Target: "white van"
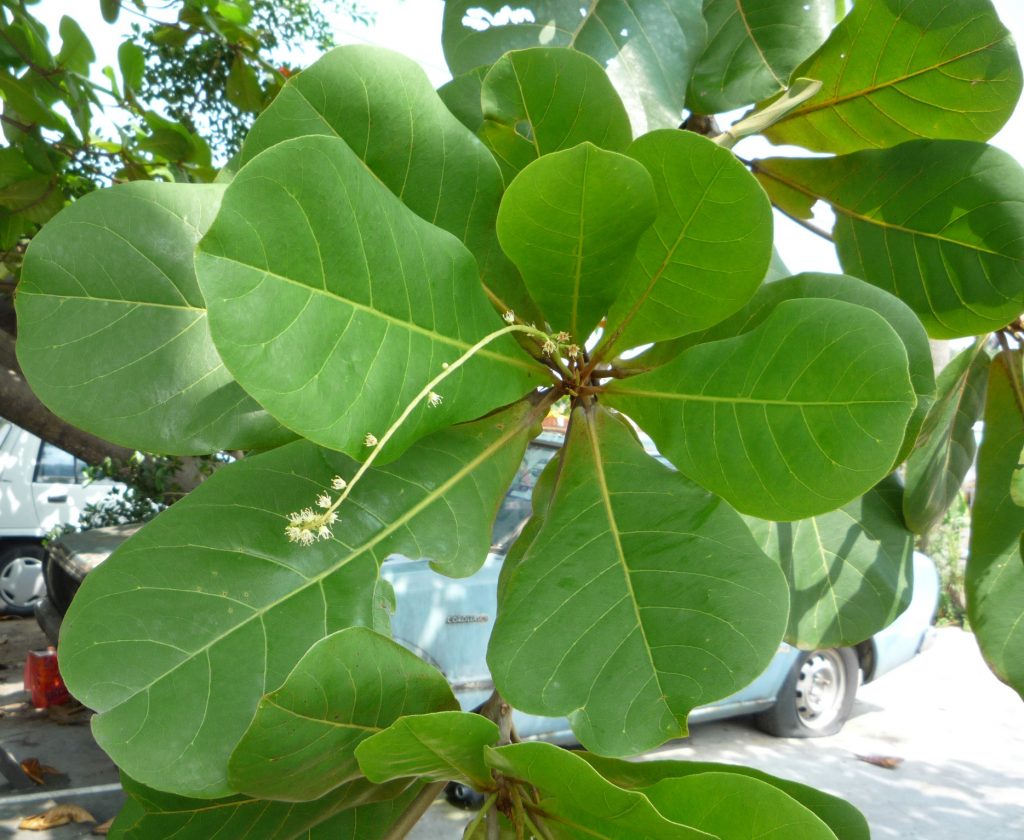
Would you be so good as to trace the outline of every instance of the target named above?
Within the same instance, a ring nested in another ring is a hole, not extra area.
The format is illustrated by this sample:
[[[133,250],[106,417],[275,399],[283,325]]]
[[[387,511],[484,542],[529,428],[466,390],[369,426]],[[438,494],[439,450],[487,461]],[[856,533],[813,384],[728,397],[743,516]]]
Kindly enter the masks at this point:
[[[109,479],[87,483],[83,473],[85,465],[81,460],[0,418],[0,612],[29,616],[45,591],[42,570],[42,538],[55,527],[64,524],[75,524],[86,505],[98,502],[105,497],[113,485]]]

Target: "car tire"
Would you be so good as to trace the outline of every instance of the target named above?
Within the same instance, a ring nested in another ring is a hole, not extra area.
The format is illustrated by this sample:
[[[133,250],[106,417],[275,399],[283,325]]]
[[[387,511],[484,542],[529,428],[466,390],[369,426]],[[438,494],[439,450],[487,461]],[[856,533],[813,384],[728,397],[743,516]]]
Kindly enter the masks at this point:
[[[483,794],[468,785],[458,782],[448,782],[444,789],[444,795],[449,804],[464,810],[480,810],[486,798]]]
[[[0,612],[20,616],[31,616],[34,612],[35,605],[45,593],[42,562],[45,553],[41,546],[27,543],[7,547],[0,551]]]
[[[778,737],[821,737],[835,734],[841,729],[851,713],[858,687],[859,663],[855,651],[850,647],[823,649],[802,653],[791,669],[778,693],[774,706],[754,717],[756,725],[765,732]]]

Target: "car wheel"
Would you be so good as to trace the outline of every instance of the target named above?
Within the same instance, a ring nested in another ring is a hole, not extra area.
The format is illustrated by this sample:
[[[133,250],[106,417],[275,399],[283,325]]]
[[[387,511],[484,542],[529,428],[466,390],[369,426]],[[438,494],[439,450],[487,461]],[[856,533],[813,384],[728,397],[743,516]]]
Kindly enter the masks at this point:
[[[33,614],[35,605],[45,593],[42,563],[44,552],[41,546],[29,544],[22,544],[0,551],[0,611],[21,616],[29,616]]]
[[[829,648],[801,654],[781,687],[774,706],[756,716],[755,721],[758,727],[770,734],[781,737],[820,737],[838,733],[850,715],[858,687],[859,665],[855,651],[850,648]]]
[[[486,798],[483,794],[466,784],[457,782],[449,782],[444,789],[444,795],[449,804],[465,810],[480,810]]]

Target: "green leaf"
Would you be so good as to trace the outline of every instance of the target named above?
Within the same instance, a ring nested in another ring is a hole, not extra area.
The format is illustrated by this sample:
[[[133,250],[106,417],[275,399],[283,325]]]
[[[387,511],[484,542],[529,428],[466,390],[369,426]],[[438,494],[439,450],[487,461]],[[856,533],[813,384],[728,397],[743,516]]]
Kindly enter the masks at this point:
[[[226,188],[219,215],[197,248],[196,268],[210,314],[211,333],[223,359],[242,386],[284,424],[317,443],[361,458],[367,433],[381,437],[418,391],[477,341],[503,325],[479,286],[475,261],[455,238],[415,215],[375,178],[342,140],[323,136],[307,136],[277,144],[242,167]],[[442,405],[421,404],[389,442],[386,453],[392,459],[416,439],[455,422],[472,419],[522,396],[544,374],[507,335],[483,348],[439,387]]]
[[[605,151],[587,142],[568,150],[552,153],[529,164],[509,185],[498,214],[497,231],[502,248],[519,269],[529,291],[553,329],[567,331],[582,345],[621,291],[625,272],[634,257],[638,240],[655,219],[658,203],[650,173],[638,162],[617,153]]]
[[[749,300],[765,276],[771,259],[773,230],[770,204],[761,188],[732,153],[695,134],[681,131],[658,131],[638,139],[627,153],[645,165],[653,177],[660,207],[654,224],[642,237],[623,292],[609,314],[606,347],[623,349],[704,329],[732,314]]]
[[[490,66],[482,66],[456,77],[436,90],[438,95],[452,114],[475,135],[481,128],[484,121],[481,98],[483,80]]]
[[[243,144],[242,161],[246,162],[260,152],[284,140],[314,133],[341,137],[373,173],[416,214],[459,238],[477,259],[482,279],[501,300],[503,308],[526,314],[530,308],[524,286],[498,248],[494,225],[503,188],[501,172],[485,146],[451,114],[417,63],[387,49],[357,45],[336,48],[290,80],[256,122]]]
[[[455,711],[404,716],[383,731],[373,735],[357,745],[356,754],[361,771],[371,781],[379,783],[410,776],[421,777],[431,781],[457,780],[473,786],[479,791],[494,788],[494,781],[484,759],[484,747],[496,745],[499,738],[499,729],[492,721],[477,714]]]
[[[70,205],[35,237],[26,255],[16,303],[19,323],[18,356],[27,380],[43,402],[67,421],[108,440],[146,451],[186,454],[275,446],[293,437],[244,392],[227,372],[210,338],[205,304],[197,283],[192,258],[194,247],[217,213],[224,189],[217,186],[137,182],[91,193]]]
[[[537,715],[568,716],[574,732],[587,748],[604,754],[634,754],[686,734],[686,717],[691,709],[736,692],[764,670],[774,654],[786,625],[788,597],[780,568],[758,549],[742,519],[720,501],[647,455],[623,420],[602,409],[591,412],[575,410],[551,500],[524,556],[503,576],[498,614],[488,650],[488,663],[498,690],[514,707]]]
[[[952,360],[938,377],[938,396],[925,421],[915,449],[907,460],[903,512],[908,528],[924,535],[940,520],[959,492],[967,473],[974,462],[977,446],[973,428],[983,413],[989,362],[982,340]]]
[[[491,767],[503,774],[536,787],[541,797],[538,808],[546,820],[558,825],[559,837],[586,837],[631,840],[641,837],[651,840],[710,840],[713,836],[697,829],[681,825],[662,816],[642,794],[622,789],[607,781],[585,761],[576,754],[550,744],[536,742],[515,744],[486,750],[486,760]]]
[[[853,645],[866,640],[893,622],[909,605],[912,592],[913,535],[904,525],[901,512],[903,497],[901,482],[890,476],[868,493],[834,511],[791,523],[750,522],[751,529],[764,551],[780,563],[789,584],[791,607],[785,641],[805,650]]]
[[[247,62],[243,54],[239,52],[235,54],[226,82],[226,94],[229,100],[243,111],[254,112],[259,112],[263,104],[263,92],[254,68]]]
[[[871,309],[887,320],[902,340],[908,356],[910,377],[918,401],[907,427],[903,443],[893,465],[902,463],[913,447],[935,397],[936,385],[929,341],[920,320],[900,299],[855,277],[818,273],[804,273],[762,285],[749,303],[728,319],[703,332],[683,337],[655,348],[639,358],[652,367],[663,364],[691,346],[733,337],[749,331],[763,322],[781,301],[790,299],[823,298],[844,301]]]
[[[252,722],[232,753],[227,770],[231,788],[261,798],[298,802],[318,799],[336,788],[361,776],[354,750],[359,743],[405,716],[458,708],[458,704],[444,675],[397,643],[366,628],[352,627],[329,635],[311,647],[279,687],[261,699]]]
[[[649,788],[666,779],[680,778],[702,773],[728,773],[764,782],[783,792],[819,817],[840,840],[871,840],[868,825],[863,815],[853,806],[844,800],[798,782],[773,776],[755,769],[738,765],[683,761],[660,760],[636,762],[603,757],[584,752],[576,752],[605,778],[619,787],[633,789]]]
[[[64,621],[60,648],[62,674],[76,697],[100,714],[92,721],[95,738],[123,769],[144,784],[190,796],[217,797],[234,792],[227,782],[227,761],[266,691],[279,686],[308,649],[323,637],[352,626],[373,626],[378,565],[391,553],[442,558],[465,573],[486,558],[493,515],[520,462],[536,411],[521,405],[473,424],[447,430],[419,443],[390,467],[368,470],[340,510],[334,539],[302,548],[284,538],[286,514],[310,505],[337,474],[349,480],[358,464],[343,456],[302,441],[226,466],[132,537],[85,581]]]
[[[118,48],[117,54],[119,67],[122,77],[124,86],[126,90],[138,91],[141,87],[145,65],[145,57],[140,47],[131,41],[124,41]]]
[[[731,840],[786,840],[795,836],[805,840],[836,840],[836,835],[813,813],[778,789],[760,780],[735,774],[711,772],[664,780],[642,791],[658,811],[668,818]]]
[[[188,798],[148,788],[122,774],[122,784],[128,799],[107,836],[119,840],[206,840],[217,837],[253,840],[378,840],[417,792],[417,786],[409,786],[409,780],[381,786],[373,785],[364,780],[352,782],[313,802],[303,803],[275,802],[244,796],[232,796],[216,800]]]
[[[445,4],[442,39],[446,60],[454,75],[465,73],[479,66],[495,63],[506,51],[537,47],[572,47],[593,57],[605,68],[627,106],[637,135],[659,128],[679,126],[689,77],[705,45],[707,27],[701,14],[701,0],[665,0],[656,4],[640,0],[592,0],[587,4],[552,2],[548,0],[523,0],[512,8],[503,0],[451,0]]]
[[[777,158],[754,162],[755,171],[774,199],[779,185],[806,198],[808,208],[819,198],[831,204],[837,215],[834,235],[841,264],[847,273],[859,276],[903,299],[918,315],[932,338],[952,338],[992,331],[1006,325],[1024,310],[1024,239],[1017,234],[1024,221],[1024,168],[1009,154],[984,144],[952,141],[916,141],[886,150],[860,152],[842,157],[813,159]]]
[[[484,122],[479,134],[496,158],[508,182],[529,163],[544,155],[588,142],[612,151],[624,151],[632,139],[629,119],[618,95],[600,65],[584,54],[564,49],[538,47],[509,53],[494,63],[483,79],[481,93]]]
[[[121,0],[100,0],[101,13],[104,19],[107,23],[115,23],[119,16],[121,5]]]
[[[1024,565],[1021,558],[1021,537],[1024,530],[1024,510],[1015,504],[1010,496],[1011,479],[1024,443],[1024,411],[1020,395],[1022,377],[1020,353],[1003,352],[993,360],[990,368],[984,417],[985,429],[978,456],[976,490],[973,506],[969,551],[965,575],[969,620],[986,662],[996,675],[1024,697]]]
[[[1011,36],[999,20],[990,0],[952,0],[940,4],[930,0],[857,0],[851,13],[839,23],[821,49],[794,71],[794,75],[823,81],[823,90],[764,132],[773,142],[795,144],[817,151],[844,153],[875,147],[885,147],[920,138],[986,140],[995,135],[1011,115],[1022,91],[1021,65]]]
[[[97,58],[88,38],[75,19],[65,15],[61,19],[59,25],[59,32],[62,44],[56,60],[61,67],[84,76],[88,76],[90,64]]]
[[[727,112],[762,100],[787,88],[792,71],[825,41],[835,21],[835,0],[704,0],[703,13],[708,25],[708,42],[690,81],[687,106],[695,112],[709,114]]]
[[[626,412],[651,436],[659,449],[685,474],[750,516],[781,521],[806,518],[835,508],[866,492],[891,470],[915,404],[904,345],[887,321],[869,309],[837,300],[813,299],[781,301],[759,327],[735,338],[694,346],[660,369],[609,384],[603,401]]]

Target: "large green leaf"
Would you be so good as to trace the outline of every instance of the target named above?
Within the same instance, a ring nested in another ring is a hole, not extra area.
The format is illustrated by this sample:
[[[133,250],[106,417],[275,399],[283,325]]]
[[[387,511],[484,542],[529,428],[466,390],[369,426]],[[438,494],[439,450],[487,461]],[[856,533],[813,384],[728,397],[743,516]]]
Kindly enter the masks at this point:
[[[142,529],[86,579],[64,621],[60,649],[62,672],[75,696],[99,713],[92,727],[97,740],[124,770],[147,785],[191,796],[216,797],[233,792],[226,779],[228,757],[248,725],[263,693],[279,686],[310,646],[331,633],[354,625],[374,626],[374,600],[379,563],[391,553],[440,558],[466,574],[486,557],[492,517],[520,461],[535,418],[521,406],[476,423],[447,430],[420,442],[390,467],[369,470],[340,510],[334,539],[303,547],[285,540],[286,514],[310,505],[336,475],[349,479],[357,466],[351,459],[301,441],[226,467]]]
[[[360,457],[367,433],[380,437],[416,394],[436,375],[478,340],[502,325],[479,285],[474,259],[452,236],[417,217],[375,178],[341,139],[309,135],[275,145],[244,166],[226,188],[220,213],[199,245],[195,264],[210,313],[211,332],[224,360],[243,386],[283,423],[313,441]],[[444,401],[436,407],[423,402],[399,429],[386,451],[393,458],[419,437],[458,421],[471,419],[521,396],[539,378],[540,370],[507,335],[480,351],[437,389]]]
[[[641,791],[659,812],[670,819],[699,828],[713,835],[731,840],[788,840],[797,836],[802,840],[836,840],[836,836],[825,823],[808,809],[774,786],[754,778],[726,772],[707,772],[663,780]]]
[[[819,197],[831,204],[836,213],[835,242],[843,269],[899,296],[918,314],[932,338],[951,338],[991,331],[1007,324],[1024,310],[1024,239],[1018,233],[1024,222],[1024,170],[1014,158],[998,149],[977,143],[950,141],[913,141],[888,150],[860,152],[842,157],[813,159],[777,158],[755,162],[755,170],[775,202],[804,217]]]
[[[235,383],[219,358],[209,334],[206,310],[192,263],[193,250],[217,212],[224,190],[218,186],[136,182],[93,193],[71,204],[35,237],[26,255],[16,301],[19,329],[18,352],[20,364],[36,395],[65,420],[114,442],[142,450],[180,454],[208,453],[224,449],[271,447],[292,437]]]
[[[354,751],[363,740],[384,729],[403,716],[458,709],[458,704],[443,674],[395,642],[366,628],[352,627],[329,635],[308,650],[279,688],[262,697],[251,724],[236,747],[229,762],[229,783],[234,790],[261,798],[301,802],[319,798],[362,775]]]
[[[520,270],[527,287],[553,329],[567,331],[582,345],[622,290],[624,275],[634,256],[639,238],[655,219],[657,202],[653,180],[645,167],[627,156],[602,150],[587,141],[571,149],[547,155],[526,166],[510,184],[501,205],[496,226],[503,249]]]
[[[1024,531],[1024,509],[1014,503],[1010,495],[1011,478],[1024,442],[1024,408],[1020,395],[1022,376],[1020,353],[1002,352],[991,364],[984,415],[985,429],[978,456],[977,475],[966,576],[969,620],[985,660],[996,675],[1024,697],[1024,565],[1021,558],[1021,536]]]
[[[386,729],[371,736],[357,746],[356,753],[360,769],[367,778],[378,783],[404,777],[418,777],[433,781],[457,780],[473,786],[478,790],[493,788],[494,783],[489,769],[484,761],[484,748],[498,743],[500,731],[492,721],[478,714],[450,711],[404,716]]]
[[[807,650],[858,644],[889,625],[911,603],[913,535],[904,525],[901,512],[903,494],[900,481],[890,476],[868,493],[834,511],[791,523],[750,522],[751,529],[764,551],[780,563],[790,585],[791,610],[785,641]]]
[[[869,148],[890,146],[919,138],[987,140],[1001,128],[1013,111],[1021,91],[1021,65],[1011,36],[999,20],[989,0],[858,0],[819,51],[794,71],[794,76],[824,81],[821,91],[781,119],[764,133],[775,143],[794,143],[814,150],[844,153]]]
[[[659,200],[658,216],[652,226],[642,237],[623,293],[608,316],[609,334],[604,346],[621,350],[647,342],[671,338],[707,328],[732,314],[750,299],[765,276],[771,259],[773,230],[770,204],[761,188],[732,153],[696,134],[669,130],[650,133],[632,144],[627,154],[645,165],[653,177]]]
[[[242,838],[252,840],[379,840],[416,793],[417,787],[409,785],[409,780],[378,786],[361,779],[348,784],[317,801],[305,803],[276,802],[244,796],[232,796],[216,800],[189,798],[153,790],[122,775],[122,783],[127,799],[108,836],[116,840],[209,840],[213,838]]]
[[[837,300],[810,299],[781,301],[759,327],[736,337],[693,347],[662,368],[608,385],[604,401],[626,412],[652,437],[658,447],[682,472],[746,513],[769,520],[797,520],[833,509],[866,492],[891,470],[916,402],[909,376],[906,349],[888,322],[870,309]]]
[[[836,0],[704,0],[703,13],[708,25],[708,42],[690,81],[687,107],[699,113],[710,114],[733,110],[763,100],[788,87],[790,73],[825,40],[835,21]]]
[[[925,421],[916,447],[907,460],[903,512],[908,528],[924,535],[939,521],[959,492],[967,473],[974,462],[977,446],[973,426],[982,416],[990,358],[984,352],[984,343],[979,341],[952,360],[938,377],[938,396]]]
[[[607,781],[585,761],[573,753],[547,743],[522,743],[486,750],[487,763],[500,773],[534,786],[540,794],[539,810],[561,838],[605,838],[619,840],[635,840],[640,837],[650,840],[710,840],[714,835],[679,824],[661,815],[646,797],[637,792],[624,790]]]
[[[509,307],[526,313],[528,306],[522,284],[514,274],[503,270],[493,224],[503,189],[502,175],[494,159],[480,141],[453,116],[434,90],[421,67],[411,59],[389,50],[361,45],[349,45],[334,49],[288,81],[248,134],[242,148],[243,163],[280,141],[318,133],[342,138],[376,176],[416,214],[458,237],[476,257],[484,281]],[[479,87],[475,95],[479,111]]]
[[[587,748],[606,754],[634,754],[685,734],[689,710],[740,690],[770,662],[785,629],[788,599],[781,569],[758,549],[742,519],[726,505],[648,455],[623,420],[602,409],[575,410],[550,502],[525,554],[503,578],[498,613],[487,657],[496,686],[514,707],[536,714],[569,717],[574,733]]]
[[[483,79],[481,91],[483,122],[479,134],[497,159],[508,182],[529,163],[543,155],[588,142],[613,151],[624,151],[632,139],[629,120],[621,100],[601,67],[588,56],[571,50],[538,47],[509,53],[496,62]]]
[[[437,89],[438,95],[452,114],[475,135],[481,128],[484,121],[481,97],[483,80],[490,68],[486,64],[454,78]]]
[[[701,14],[701,0],[664,0],[655,4],[641,0],[591,0],[586,4],[553,0],[524,0],[511,7],[503,0],[449,0],[445,5],[442,41],[447,62],[455,76],[495,62],[507,51],[538,46],[572,47],[595,58],[607,71],[627,106],[637,135],[653,129],[679,126],[691,71],[706,43],[706,25]]]
[[[670,360],[689,347],[736,336],[753,329],[765,320],[779,302],[791,299],[824,298],[844,301],[872,309],[887,320],[903,341],[908,357],[910,377],[917,399],[917,404],[908,424],[902,445],[894,463],[901,463],[913,447],[926,416],[934,401],[936,386],[930,346],[926,332],[914,312],[898,298],[857,278],[844,275],[804,273],[763,284],[749,303],[731,317],[703,332],[682,337],[655,347],[643,355],[635,364],[655,367]]]
[[[752,768],[737,765],[700,762],[661,760],[635,762],[603,757],[578,751],[576,755],[584,759],[605,778],[619,787],[633,789],[649,788],[666,779],[680,778],[702,773],[727,773],[755,779],[777,788],[818,816],[840,840],[871,840],[867,820],[856,808],[844,800],[803,784],[774,776]]]

